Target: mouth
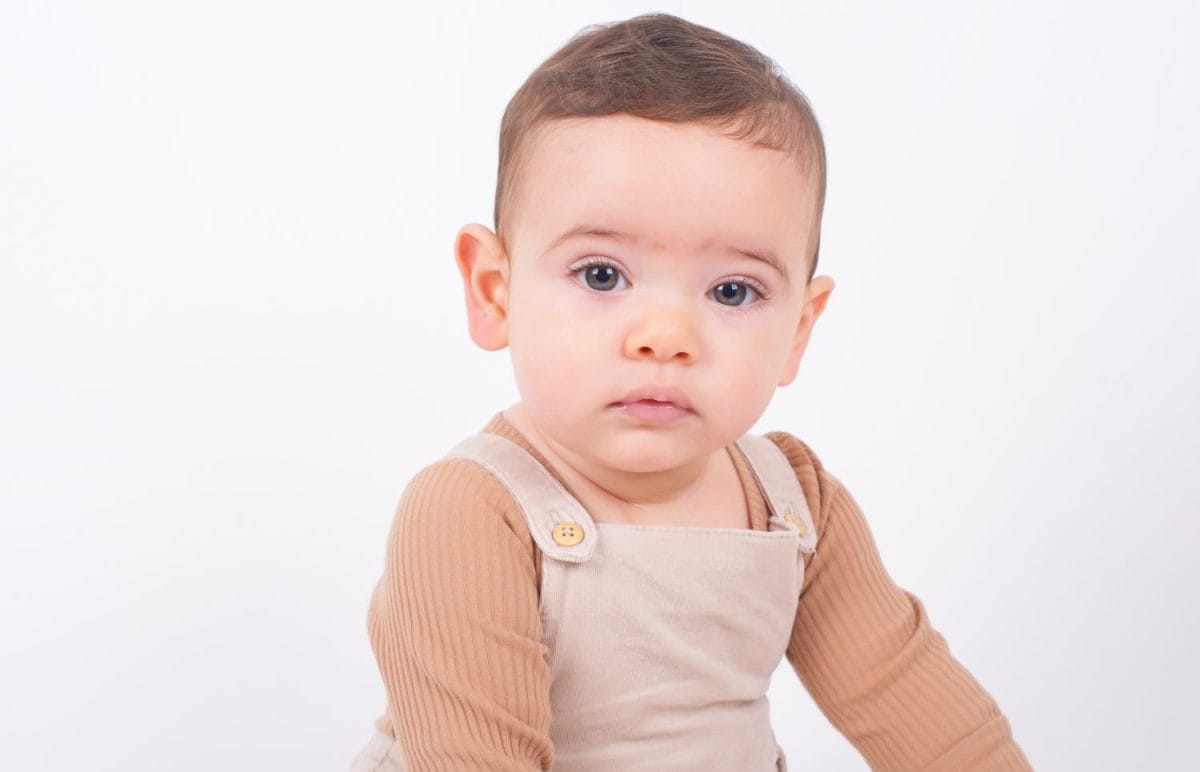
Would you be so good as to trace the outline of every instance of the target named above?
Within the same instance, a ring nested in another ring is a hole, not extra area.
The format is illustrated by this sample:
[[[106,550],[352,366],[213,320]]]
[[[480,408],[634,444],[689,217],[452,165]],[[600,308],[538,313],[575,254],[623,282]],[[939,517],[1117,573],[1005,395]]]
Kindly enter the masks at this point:
[[[686,395],[677,387],[658,385],[648,385],[634,390],[618,401],[608,406],[633,419],[653,423],[666,423],[678,420],[696,413]]]
[[[682,411],[694,412],[692,405],[686,394],[679,388],[668,385],[649,384],[635,389],[609,406],[624,406],[636,404],[649,408],[660,407],[673,407]]]
[[[633,420],[646,423],[661,424],[673,422],[696,414],[693,410],[681,406],[672,402],[662,402],[651,399],[643,399],[635,401],[614,403],[609,407]]]

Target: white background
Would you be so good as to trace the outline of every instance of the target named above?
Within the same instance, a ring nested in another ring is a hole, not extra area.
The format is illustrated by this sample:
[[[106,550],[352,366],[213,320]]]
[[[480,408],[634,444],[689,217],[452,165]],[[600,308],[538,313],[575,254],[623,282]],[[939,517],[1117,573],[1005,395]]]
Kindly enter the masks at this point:
[[[506,352],[483,353],[470,342],[450,246],[462,222],[490,223],[499,119],[508,99],[534,67],[584,25],[662,9],[732,34],[775,58],[812,101],[828,141],[829,187],[820,269],[838,282],[795,384],[780,391],[756,431],[787,430],[806,440],[862,504],[893,579],[920,596],[954,653],[996,697],[1033,765],[1042,770],[1182,769],[1194,759],[1200,595],[1193,572],[1200,533],[1200,253],[1197,243],[1200,12],[1194,3],[736,2],[435,4],[412,12],[393,2],[2,2],[0,15],[0,768],[30,770],[342,770],[384,708],[384,695],[364,622],[393,510],[409,477],[517,398]],[[861,757],[818,713],[785,661],[770,690],[775,731],[795,767],[813,770],[865,770]]]

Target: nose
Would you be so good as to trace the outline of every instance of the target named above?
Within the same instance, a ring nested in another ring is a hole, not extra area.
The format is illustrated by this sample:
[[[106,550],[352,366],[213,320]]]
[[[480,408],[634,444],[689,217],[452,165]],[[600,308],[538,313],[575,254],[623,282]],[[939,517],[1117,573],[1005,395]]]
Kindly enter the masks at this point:
[[[699,352],[699,343],[694,327],[682,309],[658,308],[645,314],[625,338],[624,352],[627,357],[634,359],[650,359],[663,362],[672,361],[687,364],[693,363]]]

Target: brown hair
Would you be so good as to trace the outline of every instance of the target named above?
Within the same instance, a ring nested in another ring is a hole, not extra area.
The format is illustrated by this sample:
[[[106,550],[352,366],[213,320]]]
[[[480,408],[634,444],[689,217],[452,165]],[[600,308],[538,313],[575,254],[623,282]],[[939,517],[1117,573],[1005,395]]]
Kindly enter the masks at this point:
[[[527,79],[508,104],[501,123],[498,171],[494,215],[497,236],[504,242],[503,213],[513,205],[516,176],[536,128],[559,118],[604,116],[621,113],[658,121],[708,123],[734,139],[749,139],[755,144],[791,153],[803,173],[812,175],[818,187],[814,222],[815,238],[806,282],[815,274],[819,249],[819,233],[825,198],[826,158],[822,134],[807,99],[772,60],[750,46],[714,30],[668,14],[646,14],[622,22],[587,26],[549,57]]]

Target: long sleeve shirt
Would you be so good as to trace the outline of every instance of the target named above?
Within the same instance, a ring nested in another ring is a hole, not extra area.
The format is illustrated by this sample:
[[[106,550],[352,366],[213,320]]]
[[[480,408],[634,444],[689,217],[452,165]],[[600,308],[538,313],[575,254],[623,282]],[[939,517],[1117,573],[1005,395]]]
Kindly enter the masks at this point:
[[[375,728],[399,739],[411,770],[549,770],[553,762],[549,668],[538,609],[542,557],[512,496],[485,468],[463,458],[443,458],[418,471],[403,493],[389,534],[384,571],[372,596],[368,613],[368,633],[386,687],[388,706]],[[946,641],[932,626],[920,600],[890,580],[858,503],[803,441],[785,432],[767,432],[793,466],[812,513],[820,542],[808,561],[786,658],[822,712],[876,770],[1031,770],[996,702],[949,651]],[[767,531],[769,511],[745,461],[731,453],[744,490],[752,528]],[[514,441],[550,469],[546,459],[498,412],[483,429]]]

